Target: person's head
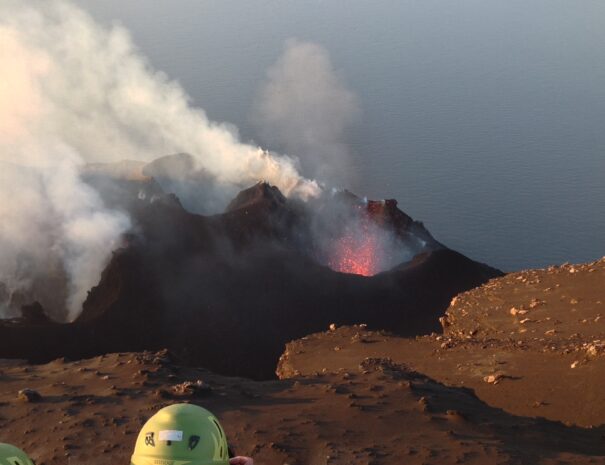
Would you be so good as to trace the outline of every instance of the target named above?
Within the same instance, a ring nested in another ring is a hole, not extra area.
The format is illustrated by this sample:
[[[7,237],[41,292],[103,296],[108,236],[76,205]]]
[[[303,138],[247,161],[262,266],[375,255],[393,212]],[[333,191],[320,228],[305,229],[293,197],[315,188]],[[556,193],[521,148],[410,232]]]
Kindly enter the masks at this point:
[[[0,443],[0,465],[33,465],[33,461],[29,458],[25,452],[18,448],[10,444],[4,443]]]
[[[214,415],[204,408],[190,404],[174,404],[160,410],[146,422],[139,434],[131,460],[131,465],[155,465],[165,463],[177,463],[182,460],[190,465],[229,465],[227,440],[223,429]]]

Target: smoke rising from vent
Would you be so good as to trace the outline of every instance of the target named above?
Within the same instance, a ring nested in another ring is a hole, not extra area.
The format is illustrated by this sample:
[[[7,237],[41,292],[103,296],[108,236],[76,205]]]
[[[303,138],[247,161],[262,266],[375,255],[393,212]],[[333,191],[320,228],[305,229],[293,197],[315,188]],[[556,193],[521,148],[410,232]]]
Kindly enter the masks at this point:
[[[298,175],[295,160],[287,157],[277,157],[257,147],[239,142],[232,126],[211,122],[202,110],[190,106],[188,97],[180,86],[163,73],[154,71],[134,46],[127,31],[117,26],[106,29],[97,24],[84,12],[65,1],[33,2],[36,7],[26,6],[20,1],[2,0],[2,36],[12,37],[23,49],[29,62],[21,72],[35,91],[36,107],[43,107],[41,119],[46,131],[58,136],[88,161],[114,161],[126,159],[150,160],[161,155],[183,152],[191,154],[202,168],[217,178],[222,184],[248,185],[262,179],[278,186],[287,194],[297,194],[304,197],[316,194],[317,184]],[[11,67],[11,61],[3,66]]]
[[[123,232],[130,226],[125,214],[106,208],[97,193],[79,179],[79,169],[86,161],[108,162],[126,159],[150,160],[160,155],[175,153],[191,153],[197,169],[212,177],[226,189],[235,190],[263,179],[278,186],[285,194],[305,198],[316,195],[319,189],[316,183],[299,176],[296,159],[285,156],[277,156],[252,145],[241,143],[232,126],[210,122],[202,110],[191,107],[188,97],[180,86],[165,75],[152,69],[133,44],[127,31],[119,26],[104,28],[71,2],[59,0],[40,1],[0,0],[0,197],[0,316],[14,316],[21,304],[37,298],[59,319],[74,319],[89,288],[98,282],[100,273]],[[65,275],[67,284],[63,291],[55,285]],[[63,315],[61,308],[62,299],[68,313]]]
[[[253,115],[253,121],[259,130],[262,142],[286,153],[296,153],[300,158],[303,173],[314,179],[329,180],[332,185],[346,185],[348,180],[343,172],[350,158],[349,150],[345,143],[346,131],[359,119],[360,111],[356,95],[348,89],[333,67],[327,50],[318,44],[291,39],[286,44],[283,54],[267,72],[267,81],[260,90]]]

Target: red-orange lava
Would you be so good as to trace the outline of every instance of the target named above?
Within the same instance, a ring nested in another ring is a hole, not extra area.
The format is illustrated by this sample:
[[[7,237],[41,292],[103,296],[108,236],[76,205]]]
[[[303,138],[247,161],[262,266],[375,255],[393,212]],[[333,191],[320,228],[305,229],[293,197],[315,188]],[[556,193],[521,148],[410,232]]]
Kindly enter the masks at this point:
[[[347,230],[343,236],[337,239],[334,243],[329,265],[333,270],[345,273],[355,274],[365,276],[370,276],[374,275],[380,271],[379,254],[380,241],[378,232],[366,223],[357,230]]]

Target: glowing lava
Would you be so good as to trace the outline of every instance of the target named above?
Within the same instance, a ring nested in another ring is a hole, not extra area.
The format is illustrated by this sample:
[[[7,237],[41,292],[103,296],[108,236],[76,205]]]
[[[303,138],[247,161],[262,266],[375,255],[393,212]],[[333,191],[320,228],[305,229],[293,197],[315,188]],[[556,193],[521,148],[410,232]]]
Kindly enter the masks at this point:
[[[339,238],[335,240],[331,256],[329,261],[329,265],[333,270],[345,273],[355,274],[365,276],[371,276],[381,271],[380,247],[381,245],[380,234],[376,227],[372,227],[366,220],[355,228],[349,227],[345,229],[345,234]]]

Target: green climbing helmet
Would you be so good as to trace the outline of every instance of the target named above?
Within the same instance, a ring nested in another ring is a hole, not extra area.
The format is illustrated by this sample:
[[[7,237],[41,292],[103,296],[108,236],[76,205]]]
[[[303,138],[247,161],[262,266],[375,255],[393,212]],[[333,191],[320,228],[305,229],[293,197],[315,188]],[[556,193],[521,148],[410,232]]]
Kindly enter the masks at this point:
[[[0,443],[0,465],[33,465],[32,460],[28,457],[26,453],[20,449],[12,445],[5,443]]]
[[[131,460],[131,465],[228,465],[228,445],[224,431],[215,416],[204,408],[190,404],[174,404],[160,410],[147,421],[139,433]]]

